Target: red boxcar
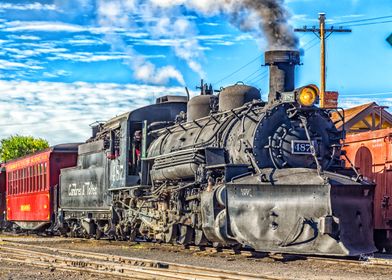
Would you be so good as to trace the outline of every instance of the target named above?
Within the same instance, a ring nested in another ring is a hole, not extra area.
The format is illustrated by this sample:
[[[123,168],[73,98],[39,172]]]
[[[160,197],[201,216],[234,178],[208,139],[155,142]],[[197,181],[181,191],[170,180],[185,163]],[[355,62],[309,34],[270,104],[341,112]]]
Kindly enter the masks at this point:
[[[377,186],[375,191],[374,208],[375,238],[376,244],[379,249],[385,248],[387,252],[392,252],[392,129],[377,130],[348,135],[345,141],[345,149],[349,158],[359,170],[362,175],[376,182]]]
[[[6,202],[7,208],[6,220],[17,224],[24,229],[36,230],[51,223],[54,211],[58,203],[58,189],[60,169],[75,166],[77,161],[77,156],[78,144],[62,144],[50,148],[40,152],[10,161],[5,164],[6,172]]]
[[[4,166],[0,166],[0,227],[2,227],[5,221],[6,205],[6,175],[5,168]]]

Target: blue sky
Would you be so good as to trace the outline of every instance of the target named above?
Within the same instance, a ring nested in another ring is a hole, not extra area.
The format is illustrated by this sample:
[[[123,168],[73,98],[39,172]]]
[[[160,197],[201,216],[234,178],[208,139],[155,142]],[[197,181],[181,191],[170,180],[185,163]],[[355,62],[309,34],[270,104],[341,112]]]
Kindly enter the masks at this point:
[[[251,84],[261,89],[263,94],[267,94],[268,76],[263,61],[263,52],[268,48],[265,37],[256,26],[259,20],[250,12],[246,24],[248,32],[233,22],[229,5],[223,5],[224,0],[122,0],[14,1],[0,0],[0,129],[0,138],[16,133],[48,138],[52,144],[71,141],[83,141],[90,133],[88,124],[96,120],[104,120],[133,108],[150,103],[159,95],[179,93],[184,94],[184,85],[194,90],[201,77],[217,88],[241,81]],[[346,107],[372,101],[392,106],[392,47],[385,40],[392,32],[392,24],[391,17],[367,22],[361,20],[375,17],[392,16],[392,0],[367,0],[285,0],[285,7],[292,16],[287,18],[290,25],[297,27],[317,25],[318,12],[326,12],[327,24],[352,28],[352,33],[334,34],[327,39],[327,89],[340,91],[340,104]],[[297,34],[303,51],[302,66],[298,67],[296,84],[300,86],[309,83],[319,84],[319,45],[315,35],[309,34]]]

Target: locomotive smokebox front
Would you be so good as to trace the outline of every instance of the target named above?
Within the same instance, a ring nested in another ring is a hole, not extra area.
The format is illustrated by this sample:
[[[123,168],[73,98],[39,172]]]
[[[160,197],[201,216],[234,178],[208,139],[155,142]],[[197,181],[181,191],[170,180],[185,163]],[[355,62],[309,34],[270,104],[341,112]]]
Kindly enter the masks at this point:
[[[269,66],[270,73],[269,88],[269,94],[268,101],[271,103],[275,101],[280,99],[280,93],[285,92],[293,91],[295,88],[295,66],[300,64],[300,56],[299,51],[291,50],[274,50],[265,52],[265,64]]]

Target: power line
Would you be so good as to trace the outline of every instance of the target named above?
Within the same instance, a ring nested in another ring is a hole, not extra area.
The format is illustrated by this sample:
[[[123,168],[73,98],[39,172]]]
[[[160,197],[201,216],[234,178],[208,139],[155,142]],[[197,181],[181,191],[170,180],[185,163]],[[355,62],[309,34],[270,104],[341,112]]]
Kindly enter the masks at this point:
[[[264,78],[268,76],[268,69],[264,71],[247,82],[250,83],[254,83],[254,82],[263,80]]]
[[[257,75],[251,79],[248,80],[249,84],[250,83],[256,80],[260,77],[264,75],[268,70],[269,69],[265,70]]]
[[[304,50],[304,52],[308,51],[309,50],[318,45],[319,45],[319,44],[318,40],[316,43]]]
[[[311,43],[318,39],[318,37],[314,37],[313,39],[304,44],[302,48],[304,48]]]
[[[262,77],[260,77],[259,81],[261,81],[267,78],[269,78],[269,73],[265,73]]]
[[[367,21],[380,20],[378,19],[392,18],[392,15],[387,15],[389,16],[384,16],[372,18],[362,19],[349,21],[343,22],[334,23],[337,25],[345,24],[350,23],[354,23]]]
[[[392,98],[392,91],[387,91],[387,92],[371,93],[352,94],[347,94],[340,96],[344,98],[345,97],[351,97],[368,96],[385,95],[391,95]]]
[[[374,25],[378,24],[391,23],[392,21],[392,20],[388,20],[390,21],[385,21],[377,22],[365,23],[359,24],[347,25],[350,27],[363,26]]]
[[[231,77],[243,69],[251,64],[255,61],[259,59],[260,57],[260,55],[259,55],[244,65],[234,71],[228,75],[213,83],[214,84],[218,84]]]
[[[259,68],[255,71],[246,77],[247,78],[245,78],[241,80],[245,82],[257,73],[263,69],[261,67]]]
[[[255,76],[254,75],[262,70],[262,68],[258,68],[257,70],[253,72],[242,80],[243,81],[249,83],[255,82],[256,81],[260,79],[258,78],[262,76],[263,76],[260,80],[261,80],[267,77],[265,74],[267,73],[268,69],[267,69],[261,73]],[[303,48],[315,41],[315,40],[319,38],[315,37],[313,39],[304,44]],[[304,37],[306,34],[307,33],[302,33],[304,34],[301,34],[300,38]],[[309,49],[313,47],[319,43],[316,43],[316,44],[310,47]],[[308,50],[307,48],[306,50]]]

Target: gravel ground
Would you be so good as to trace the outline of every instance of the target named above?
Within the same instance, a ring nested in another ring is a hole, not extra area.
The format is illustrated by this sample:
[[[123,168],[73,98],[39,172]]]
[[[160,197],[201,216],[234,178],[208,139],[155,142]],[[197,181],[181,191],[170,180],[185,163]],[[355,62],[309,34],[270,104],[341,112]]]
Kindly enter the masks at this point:
[[[168,246],[162,247],[157,244],[141,243],[113,242],[102,240],[99,241],[91,240],[47,238],[26,238],[22,240],[28,243],[59,248],[74,249],[132,257],[152,259],[164,262],[171,262],[244,272],[260,274],[266,276],[271,276],[286,279],[319,279],[323,280],[336,279],[357,279],[361,280],[380,279],[391,279],[392,269],[386,269],[373,267],[365,263],[360,266],[352,266],[348,265],[344,267],[340,264],[327,263],[322,261],[308,260],[304,257],[294,257],[292,256],[285,258],[280,255],[276,255],[260,257],[248,257],[237,255],[186,250]],[[17,264],[5,264],[1,263],[2,270],[0,275],[1,279],[71,279],[75,280],[96,279],[103,279],[93,275],[54,271],[46,269],[34,268],[24,268],[20,270]],[[13,278],[7,278],[10,274]]]
[[[67,279],[80,280],[101,280],[105,278],[97,274],[84,273],[82,272],[76,273],[65,271],[63,271],[48,267],[46,268],[40,268],[23,264],[21,265],[17,263],[1,261],[0,266],[0,279],[3,280],[63,280]],[[109,279],[118,280],[115,278],[111,278]]]

